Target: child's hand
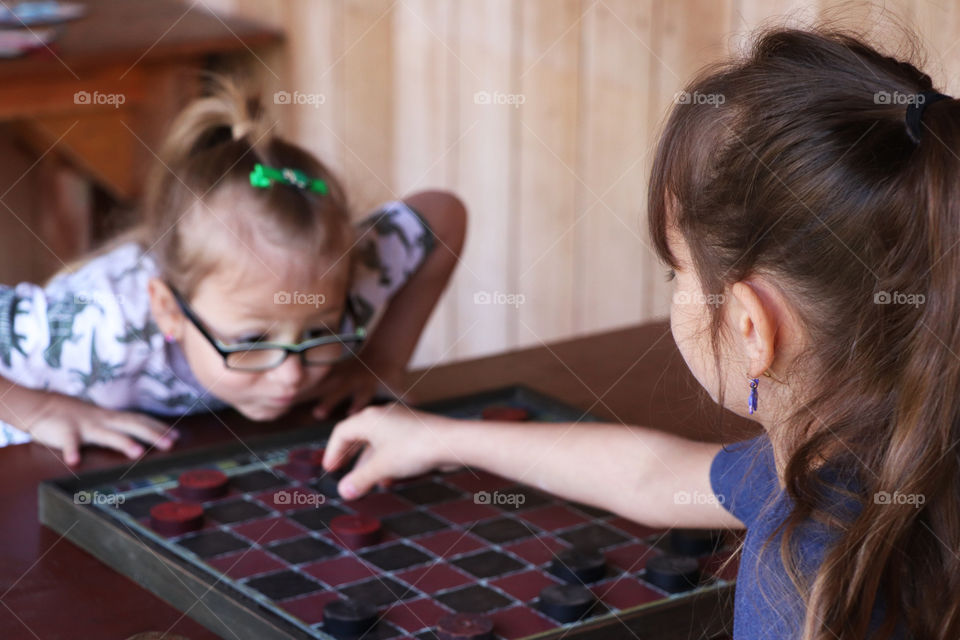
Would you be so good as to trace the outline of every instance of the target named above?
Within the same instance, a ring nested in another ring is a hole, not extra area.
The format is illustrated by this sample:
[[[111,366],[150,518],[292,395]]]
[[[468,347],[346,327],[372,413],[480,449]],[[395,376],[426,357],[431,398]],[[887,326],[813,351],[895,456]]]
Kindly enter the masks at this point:
[[[312,393],[321,400],[313,410],[313,416],[318,419],[325,419],[345,398],[352,398],[347,414],[353,415],[368,405],[379,390],[394,397],[398,397],[403,377],[403,368],[389,365],[380,365],[372,359],[367,358],[362,361],[356,358],[350,358],[334,365]]]
[[[48,446],[62,450],[65,462],[72,466],[80,462],[80,449],[83,444],[94,444],[119,451],[133,460],[144,454],[144,447],[139,441],[164,450],[169,450],[180,435],[177,431],[162,423],[142,414],[104,409],[69,396],[51,393],[41,409],[34,415],[29,431],[33,439]]]
[[[346,499],[354,499],[366,493],[375,485],[392,479],[415,476],[434,469],[450,458],[450,453],[441,442],[440,435],[448,433],[453,426],[448,418],[416,411],[399,404],[369,407],[339,423],[331,434],[324,458],[324,467],[331,472],[339,467],[361,448],[364,448],[352,471],[341,480],[337,490]]]

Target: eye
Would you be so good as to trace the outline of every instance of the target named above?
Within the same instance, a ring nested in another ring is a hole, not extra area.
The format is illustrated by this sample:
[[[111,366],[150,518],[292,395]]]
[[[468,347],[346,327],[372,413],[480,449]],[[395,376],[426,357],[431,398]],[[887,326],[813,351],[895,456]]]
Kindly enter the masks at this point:
[[[241,336],[234,341],[237,343],[256,343],[263,342],[268,340],[268,336],[266,334],[258,333],[254,333],[250,334]]]
[[[676,271],[673,269],[668,269],[666,273],[666,281],[668,282],[673,281],[676,277]]]

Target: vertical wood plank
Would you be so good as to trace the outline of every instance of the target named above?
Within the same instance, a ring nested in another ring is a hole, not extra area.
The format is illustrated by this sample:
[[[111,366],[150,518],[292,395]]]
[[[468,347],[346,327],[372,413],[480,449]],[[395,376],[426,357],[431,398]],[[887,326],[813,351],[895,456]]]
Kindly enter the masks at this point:
[[[728,30],[733,14],[732,0],[683,0],[678,2],[656,3],[653,15],[653,38],[655,55],[650,60],[650,74],[651,124],[654,129],[652,140],[658,138],[677,94],[702,66],[728,54],[728,46],[731,41]],[[669,314],[670,288],[665,281],[663,268],[653,259],[649,268],[644,271],[644,289],[649,292],[646,299],[651,304],[642,315],[644,320],[656,317],[665,317]]]
[[[396,92],[392,70],[395,3],[391,0],[347,0],[344,10],[342,57],[338,64],[341,69],[337,91],[342,96],[343,108],[336,134],[343,139],[344,151],[339,168],[347,178],[353,203],[361,215],[387,200],[396,197],[393,175],[394,163],[394,101]]]
[[[518,293],[525,297],[519,308],[518,344],[522,346],[552,341],[573,334],[573,305],[581,302],[574,299],[574,242],[578,221],[575,207],[580,178],[576,172],[581,3],[576,0],[530,0],[521,4],[520,26],[523,36],[520,54],[520,95],[524,100],[520,113],[519,142],[520,185],[516,228],[520,241],[517,269]]]
[[[470,216],[467,240],[451,291],[458,303],[454,335],[459,339],[452,357],[476,356],[503,350],[514,345],[517,308],[494,302],[495,295],[513,291],[512,279],[516,233],[515,220],[516,203],[511,197],[518,182],[516,160],[512,152],[520,111],[512,105],[493,103],[493,94],[514,94],[516,75],[513,41],[516,35],[516,7],[511,0],[492,0],[485,3],[462,3],[459,19],[459,83],[457,93],[460,106],[462,139],[457,153],[458,175],[456,190],[468,205]]]
[[[649,299],[660,292],[649,290],[646,284],[646,272],[657,267],[646,234],[644,214],[647,178],[655,141],[649,110],[648,89],[650,81],[652,13],[650,3],[636,3],[629,0],[608,0],[592,7],[584,17],[582,88],[579,169],[584,181],[578,200],[578,215],[585,216],[577,232],[575,320],[578,333],[593,332],[638,322],[657,302]]]
[[[400,194],[431,188],[452,186],[455,174],[456,147],[460,136],[455,134],[458,124],[458,102],[454,78],[457,72],[453,36],[457,4],[434,0],[406,0],[397,7],[394,19],[394,43],[393,66],[394,81],[402,95],[394,102],[393,117],[394,126],[393,153],[395,191]],[[414,366],[428,365],[450,357],[450,348],[457,338],[453,329],[457,304],[448,289],[431,317],[412,360]]]

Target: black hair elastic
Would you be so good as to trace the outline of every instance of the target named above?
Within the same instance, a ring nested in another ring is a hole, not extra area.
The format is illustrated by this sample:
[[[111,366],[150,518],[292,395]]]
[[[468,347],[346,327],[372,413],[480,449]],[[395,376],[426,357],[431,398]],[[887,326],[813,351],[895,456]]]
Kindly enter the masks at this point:
[[[952,99],[952,97],[933,90],[924,91],[916,95],[916,100],[907,107],[905,118],[905,122],[908,135],[914,143],[919,144],[921,135],[920,124],[924,110],[931,104],[942,99]]]

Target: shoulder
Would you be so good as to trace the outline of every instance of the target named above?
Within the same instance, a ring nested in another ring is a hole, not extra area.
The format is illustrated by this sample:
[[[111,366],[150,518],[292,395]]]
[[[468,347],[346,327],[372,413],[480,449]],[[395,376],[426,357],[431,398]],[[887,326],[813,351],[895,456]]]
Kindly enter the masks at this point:
[[[725,508],[734,515],[749,528],[759,515],[761,510],[779,493],[780,488],[771,443],[766,434],[725,446],[718,451],[711,464],[710,479],[713,490]]]

